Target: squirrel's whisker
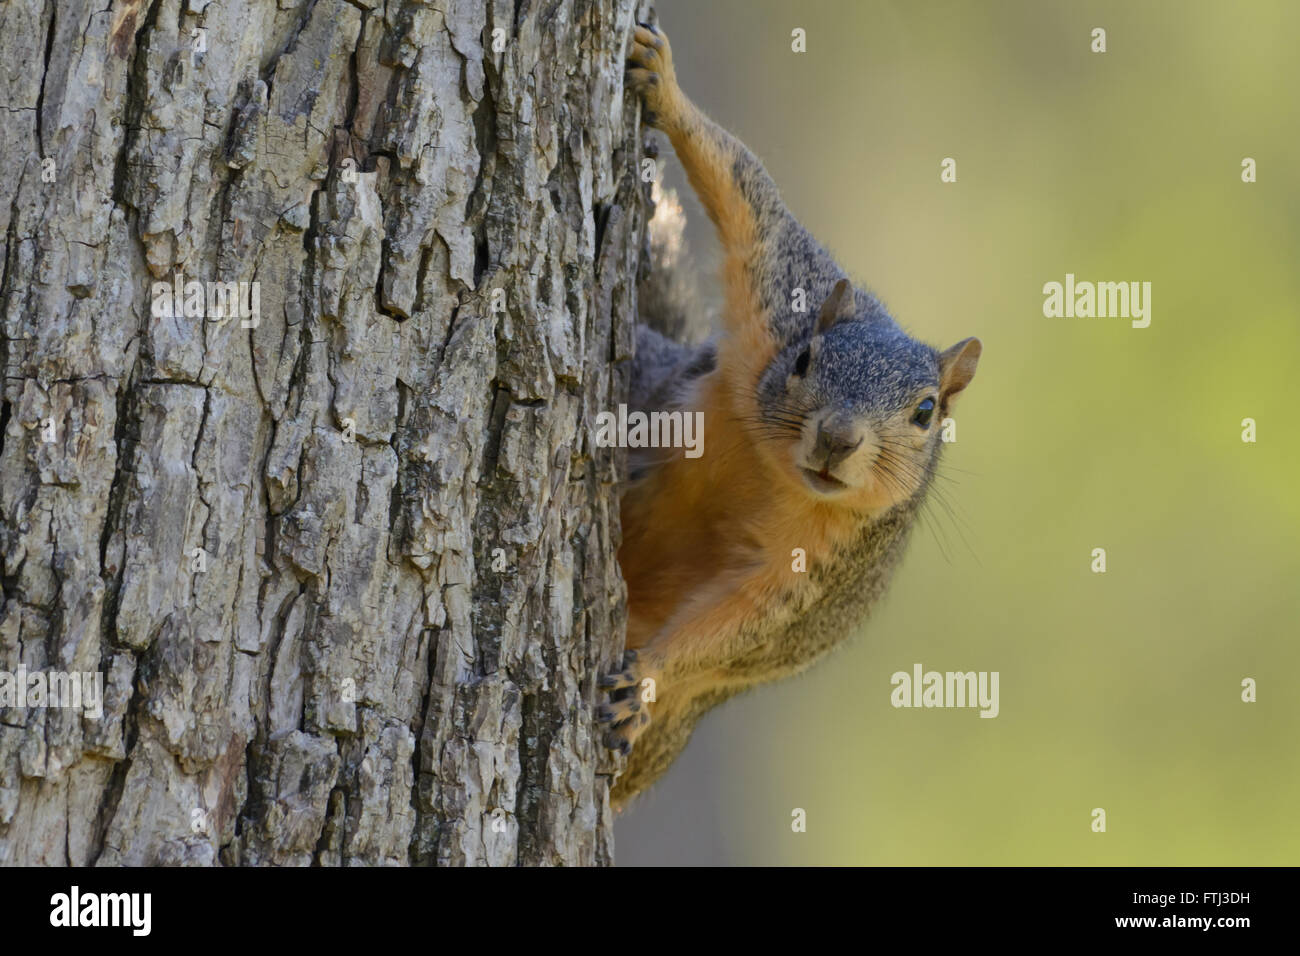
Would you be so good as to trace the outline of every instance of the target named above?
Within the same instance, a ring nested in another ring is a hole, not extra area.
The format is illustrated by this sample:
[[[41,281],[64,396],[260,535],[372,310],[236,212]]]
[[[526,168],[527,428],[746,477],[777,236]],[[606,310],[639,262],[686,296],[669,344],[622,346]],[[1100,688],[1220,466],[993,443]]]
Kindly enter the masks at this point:
[[[680,309],[681,297],[670,298],[662,315],[641,298],[632,385],[640,407],[676,411],[693,400],[712,431],[708,447],[723,452],[702,468],[675,451],[660,466],[672,481],[630,483],[622,498],[624,545],[618,553],[628,593],[627,645],[636,651],[601,686],[612,691],[597,718],[608,726],[603,742],[629,758],[610,790],[616,808],[647,786],[675,759],[701,715],[745,686],[799,671],[855,630],[887,588],[911,527],[923,519],[947,560],[951,523],[965,542],[962,521],[937,485],[952,484],[936,467],[942,449],[929,425],[972,380],[982,346],[970,338],[941,353],[904,332],[874,295],[852,283],[840,265],[796,224],[768,173],[741,142],[698,110],[677,83],[669,40],[660,29],[636,27],[626,80],[641,102],[643,120],[665,132],[689,182],[708,184],[695,192],[718,231],[729,285],[718,344],[695,345],[679,326],[703,310]],[[791,278],[815,305],[815,312],[791,308]],[[647,702],[631,691],[648,679],[658,686],[658,697]],[[808,564],[792,568],[790,549],[798,545]],[[674,265],[656,276],[672,288]],[[810,443],[811,460],[784,452],[803,452]],[[657,213],[649,222],[652,253]],[[792,446],[769,455],[775,442]],[[695,385],[711,374],[707,389]]]

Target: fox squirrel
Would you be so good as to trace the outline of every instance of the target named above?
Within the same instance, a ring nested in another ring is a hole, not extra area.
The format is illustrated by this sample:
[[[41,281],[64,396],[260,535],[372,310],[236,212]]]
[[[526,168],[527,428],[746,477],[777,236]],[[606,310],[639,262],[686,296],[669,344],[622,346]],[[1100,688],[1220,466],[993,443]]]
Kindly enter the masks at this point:
[[[686,458],[679,448],[632,454],[630,482],[620,503],[624,536],[618,556],[628,588],[627,649],[621,670],[598,681],[610,697],[597,711],[607,746],[629,757],[611,792],[612,805],[620,807],[668,769],[704,712],[745,688],[801,671],[846,637],[884,592],[941,454],[938,425],[975,372],[982,344],[968,337],[942,353],[907,336],[872,294],[851,284],[835,261],[790,214],[761,164],[739,141],[706,117],[677,86],[668,39],[656,28],[640,24],[628,59],[626,79],[642,100],[644,121],[665,133],[719,236],[724,256],[722,334],[717,343],[689,346],[639,326],[631,403],[645,409],[703,410],[707,440],[702,458]],[[806,573],[800,573],[797,548],[806,556]]]

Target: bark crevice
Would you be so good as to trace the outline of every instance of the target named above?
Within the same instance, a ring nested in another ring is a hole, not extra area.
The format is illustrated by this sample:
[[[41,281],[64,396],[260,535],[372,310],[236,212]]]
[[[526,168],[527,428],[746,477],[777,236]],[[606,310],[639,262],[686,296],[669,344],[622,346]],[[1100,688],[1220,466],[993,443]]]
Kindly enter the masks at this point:
[[[419,1],[311,0],[284,10],[273,0],[186,6],[182,0],[127,0],[108,11],[74,0],[10,10],[0,87],[8,134],[0,149],[14,175],[0,184],[0,363],[0,671],[77,671],[103,680],[103,712],[0,703],[0,864],[159,865],[604,864],[613,858],[607,779],[614,766],[594,727],[595,678],[620,652],[625,600],[616,556],[622,453],[593,445],[595,415],[625,397],[646,199],[629,157],[639,150],[634,104],[622,97],[623,46],[637,13],[631,0],[515,5],[502,45],[492,31],[511,6],[463,4],[436,12]],[[221,317],[190,309],[190,284],[257,283],[258,315]]]

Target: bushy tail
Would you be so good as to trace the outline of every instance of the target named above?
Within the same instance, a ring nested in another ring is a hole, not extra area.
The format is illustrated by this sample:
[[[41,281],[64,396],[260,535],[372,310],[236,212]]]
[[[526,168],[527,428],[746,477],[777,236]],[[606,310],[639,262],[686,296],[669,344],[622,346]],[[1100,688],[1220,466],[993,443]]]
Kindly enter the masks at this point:
[[[697,378],[714,370],[716,363],[716,345],[708,339],[713,327],[708,310],[703,306],[694,274],[687,264],[688,255],[684,234],[685,219],[680,202],[672,190],[660,190],[656,182],[654,189],[655,211],[648,228],[650,272],[638,285],[638,324],[636,332],[636,351],[631,386],[630,407],[642,411],[672,410],[680,406]],[[629,457],[631,480],[643,478],[664,456],[659,450],[635,450]]]
[[[651,187],[656,210],[648,225],[648,238],[650,265],[649,275],[638,285],[639,321],[672,341],[688,345],[698,345],[708,337],[712,330],[711,318],[700,296],[696,274],[688,265],[689,251],[685,235],[685,213],[674,189],[662,189],[657,181]]]

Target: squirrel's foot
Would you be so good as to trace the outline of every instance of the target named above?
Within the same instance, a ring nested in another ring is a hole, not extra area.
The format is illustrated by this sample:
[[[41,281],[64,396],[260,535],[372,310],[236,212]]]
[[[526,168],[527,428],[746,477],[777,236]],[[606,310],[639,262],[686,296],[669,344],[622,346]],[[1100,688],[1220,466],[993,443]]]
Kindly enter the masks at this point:
[[[629,85],[641,98],[644,105],[643,118],[647,124],[662,130],[670,125],[679,106],[677,85],[668,38],[655,27],[641,24],[634,29],[632,47],[627,59],[626,78]]]
[[[626,651],[622,670],[602,676],[597,685],[608,692],[609,699],[597,709],[596,717],[598,722],[607,726],[603,741],[605,746],[624,755],[628,754],[636,740],[650,723],[649,703],[655,698],[657,680],[652,674],[647,662],[634,651]]]

